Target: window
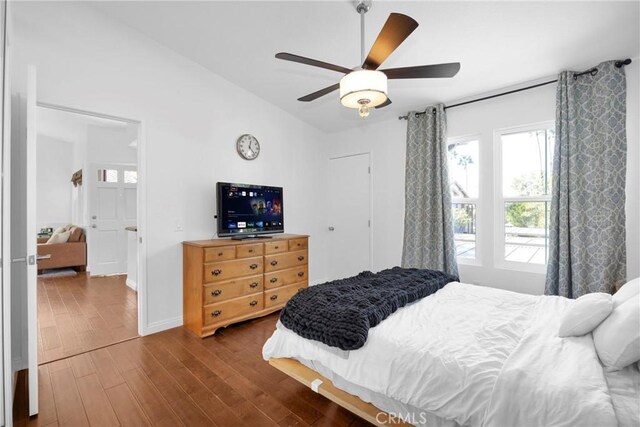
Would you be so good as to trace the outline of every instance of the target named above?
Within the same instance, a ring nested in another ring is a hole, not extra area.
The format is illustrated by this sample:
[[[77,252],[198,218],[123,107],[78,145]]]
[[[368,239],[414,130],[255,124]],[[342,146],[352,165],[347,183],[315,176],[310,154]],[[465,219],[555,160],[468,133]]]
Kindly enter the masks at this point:
[[[476,246],[477,208],[479,197],[479,139],[475,137],[465,137],[463,138],[452,138],[448,140],[448,162],[449,176],[452,200],[452,211],[454,227],[454,235],[457,257],[460,262],[476,260]]]
[[[532,126],[496,132],[496,141],[499,158],[496,191],[497,196],[496,217],[500,221],[497,225],[497,260],[502,262],[505,266],[528,265],[532,271],[542,270],[548,259],[549,209],[551,194],[551,181],[552,161],[555,138],[553,122]]]
[[[137,182],[137,171],[133,170],[124,170],[124,183],[127,184],[136,184]]]
[[[115,169],[98,169],[98,182],[115,183],[119,182],[118,181],[118,171]]]

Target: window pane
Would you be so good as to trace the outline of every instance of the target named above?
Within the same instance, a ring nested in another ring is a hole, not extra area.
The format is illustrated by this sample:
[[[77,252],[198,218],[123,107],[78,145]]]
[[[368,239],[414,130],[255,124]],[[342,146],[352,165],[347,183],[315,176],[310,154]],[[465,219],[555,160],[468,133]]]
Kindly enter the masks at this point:
[[[117,183],[118,181],[118,172],[117,170],[109,169],[98,169],[98,182]]]
[[[137,171],[125,170],[124,173],[124,183],[129,184],[136,184],[137,182]]]
[[[550,181],[553,151],[555,136],[553,130],[542,130],[514,133],[501,136],[502,150],[503,193],[504,197],[539,196],[550,194]]]
[[[454,227],[454,237],[457,257],[475,259],[476,235],[476,205],[469,203],[454,203],[452,211]]]
[[[547,259],[548,245],[548,202],[513,202],[509,203],[505,203],[505,223],[504,227],[505,237],[505,261],[511,261],[538,264],[545,264]]]
[[[451,143],[448,146],[448,163],[451,193],[452,197],[463,198],[477,198],[479,195],[479,157],[478,159],[479,144],[477,140],[466,141]]]

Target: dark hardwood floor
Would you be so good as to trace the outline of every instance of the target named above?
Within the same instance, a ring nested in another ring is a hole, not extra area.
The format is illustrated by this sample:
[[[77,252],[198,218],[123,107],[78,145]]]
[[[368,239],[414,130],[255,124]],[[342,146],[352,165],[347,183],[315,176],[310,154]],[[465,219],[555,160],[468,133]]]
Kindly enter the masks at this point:
[[[172,426],[360,426],[369,424],[272,367],[261,356],[262,345],[274,330],[279,313],[231,326],[206,339],[200,339],[185,329],[176,328],[39,366],[39,388],[40,411],[38,416],[29,418],[25,385],[19,384],[14,407],[14,422],[16,426],[140,426],[149,425]]]
[[[137,293],[125,285],[126,275],[99,277],[90,277],[88,273],[82,272],[70,277],[53,277],[39,276],[37,288],[38,334],[38,363],[42,364],[81,353],[138,336],[137,313]]]

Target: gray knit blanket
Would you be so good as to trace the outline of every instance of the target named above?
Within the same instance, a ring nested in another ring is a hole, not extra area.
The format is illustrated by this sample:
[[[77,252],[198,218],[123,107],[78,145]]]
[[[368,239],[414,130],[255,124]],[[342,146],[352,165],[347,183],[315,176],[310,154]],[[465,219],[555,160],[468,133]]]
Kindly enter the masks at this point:
[[[376,326],[401,307],[434,293],[452,281],[459,281],[457,277],[438,271],[423,269],[410,269],[395,267],[374,274],[368,270],[353,277],[329,282],[304,289],[290,299],[281,313],[280,318],[282,324],[302,337],[322,342],[327,345],[345,350],[354,350],[363,346],[367,340],[369,328]]]

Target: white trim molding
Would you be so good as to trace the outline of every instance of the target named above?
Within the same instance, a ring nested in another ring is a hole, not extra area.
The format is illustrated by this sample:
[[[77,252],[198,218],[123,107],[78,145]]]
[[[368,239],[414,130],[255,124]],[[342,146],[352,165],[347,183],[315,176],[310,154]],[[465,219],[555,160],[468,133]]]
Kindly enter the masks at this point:
[[[183,316],[181,315],[175,317],[151,323],[145,325],[144,331],[139,335],[148,335],[160,332],[177,327],[183,326]]]

